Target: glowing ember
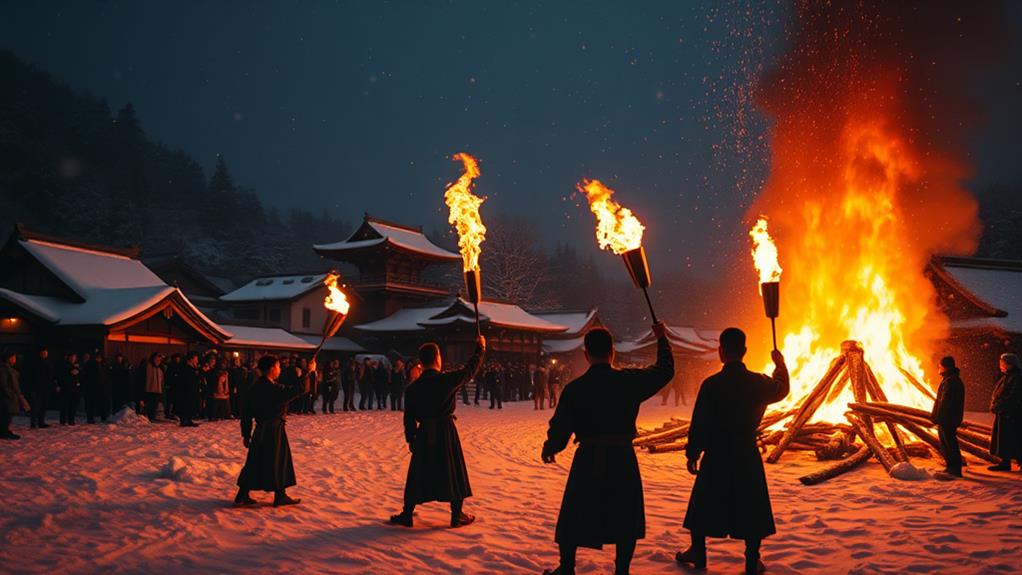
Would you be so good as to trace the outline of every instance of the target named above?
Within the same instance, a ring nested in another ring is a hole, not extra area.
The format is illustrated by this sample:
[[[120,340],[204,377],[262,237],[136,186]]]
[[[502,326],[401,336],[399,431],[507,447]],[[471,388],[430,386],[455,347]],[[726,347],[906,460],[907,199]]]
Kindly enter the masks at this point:
[[[767,227],[767,220],[765,216],[761,216],[749,233],[754,245],[752,252],[755,267],[759,275],[759,283],[779,282],[782,270],[778,262],[778,252],[775,242],[768,232]]]
[[[601,249],[609,249],[618,255],[636,249],[641,246],[644,227],[629,209],[622,206],[611,198],[614,192],[597,180],[584,180],[577,188],[586,195],[592,212],[597,217],[596,237]]]
[[[479,271],[479,258],[481,251],[481,244],[485,238],[486,228],[483,224],[479,212],[479,207],[486,199],[472,194],[473,180],[480,175],[477,160],[467,153],[458,153],[452,159],[462,161],[465,171],[454,184],[449,185],[445,193],[445,201],[450,209],[449,223],[455,225],[459,236],[459,248],[462,255],[465,271]]]
[[[347,315],[350,309],[350,305],[345,295],[338,286],[340,275],[335,272],[329,272],[323,282],[327,287],[329,292],[324,301],[324,307],[341,315]]]

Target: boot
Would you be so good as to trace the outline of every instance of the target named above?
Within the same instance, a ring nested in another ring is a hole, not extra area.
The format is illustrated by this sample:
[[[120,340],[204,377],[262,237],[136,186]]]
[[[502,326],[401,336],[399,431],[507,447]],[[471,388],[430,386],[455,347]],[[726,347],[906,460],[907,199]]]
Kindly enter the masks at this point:
[[[393,525],[398,525],[410,528],[413,527],[413,515],[409,513],[402,513],[390,516],[389,523]]]
[[[575,570],[567,570],[559,566],[552,570],[548,569],[544,570],[543,575],[575,575]]]
[[[283,492],[278,492],[275,496],[273,504],[274,507],[279,507],[283,506],[296,505],[300,503],[301,499],[296,498],[292,498]]]
[[[457,528],[469,525],[475,521],[475,516],[467,514],[462,512],[455,516],[452,516],[451,523],[451,528]]]
[[[675,558],[677,563],[684,566],[689,565],[698,570],[705,570],[707,567],[707,557],[705,549],[699,550],[690,548],[685,551],[677,553]]]
[[[239,489],[239,490],[234,500],[234,505],[237,507],[248,507],[256,505],[258,503],[253,499],[252,499],[248,491]]]

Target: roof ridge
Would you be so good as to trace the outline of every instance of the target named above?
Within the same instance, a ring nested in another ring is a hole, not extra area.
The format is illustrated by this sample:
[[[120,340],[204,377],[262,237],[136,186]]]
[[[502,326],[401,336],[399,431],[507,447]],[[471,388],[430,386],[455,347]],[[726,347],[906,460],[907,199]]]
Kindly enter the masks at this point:
[[[141,252],[140,247],[136,246],[129,248],[119,248],[75,240],[58,236],[31,231],[23,224],[17,223],[15,227],[15,233],[21,241],[31,241],[48,245],[54,247],[90,252],[102,255],[111,255],[138,260]]]
[[[364,216],[364,221],[370,223],[376,223],[395,228],[401,229],[422,235],[425,235],[421,225],[417,227],[399,223],[374,216],[365,211]]]

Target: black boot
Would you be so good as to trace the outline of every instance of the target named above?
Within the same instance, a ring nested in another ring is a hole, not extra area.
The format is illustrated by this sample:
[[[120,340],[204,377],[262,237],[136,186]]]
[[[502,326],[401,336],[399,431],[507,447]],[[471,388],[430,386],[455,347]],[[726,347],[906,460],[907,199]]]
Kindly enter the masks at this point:
[[[683,552],[678,552],[675,558],[677,563],[686,566],[691,565],[694,569],[703,570],[707,569],[707,558],[706,549],[696,549],[691,547]]]
[[[273,505],[275,507],[287,506],[292,505],[296,505],[300,503],[301,499],[296,498],[292,498],[282,491],[275,493]]]
[[[413,527],[413,516],[411,513],[403,512],[402,513],[390,516],[389,523],[394,525],[398,525],[410,528]]]
[[[745,575],[763,575],[766,571],[766,566],[758,557],[754,558],[746,557],[745,564]]]
[[[548,569],[544,570],[543,575],[575,575],[575,569],[568,570],[560,566],[552,570]]]
[[[237,507],[247,507],[256,505],[257,503],[250,495],[248,490],[239,489],[239,490],[234,500],[234,505]]]
[[[451,524],[451,528],[457,528],[461,527],[466,526],[472,523],[476,520],[475,516],[471,515],[461,512],[456,515],[452,515]]]

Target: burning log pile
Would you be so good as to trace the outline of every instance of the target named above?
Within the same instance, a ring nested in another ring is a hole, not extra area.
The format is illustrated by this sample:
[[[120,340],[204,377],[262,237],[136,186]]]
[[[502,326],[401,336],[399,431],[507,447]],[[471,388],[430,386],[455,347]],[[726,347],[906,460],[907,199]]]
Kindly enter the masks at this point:
[[[888,402],[883,390],[863,356],[862,346],[853,340],[842,343],[842,355],[835,359],[816,387],[804,397],[796,410],[767,412],[758,429],[760,450],[769,452],[765,461],[776,464],[785,451],[812,451],[819,461],[837,461],[829,466],[800,478],[804,485],[814,485],[845,473],[875,457],[888,473],[900,463],[909,463],[910,457],[930,458],[933,451],[940,455],[940,445],[928,412],[920,409]],[[675,419],[654,430],[643,432],[634,440],[634,445],[655,453],[682,451],[686,448],[690,421]],[[997,462],[988,450],[992,428],[965,420],[957,433],[962,452],[980,460]],[[812,422],[813,417],[824,402],[840,395],[846,386],[850,386],[855,401],[848,403],[844,422]],[[777,425],[786,421],[786,425],[781,430]]]

